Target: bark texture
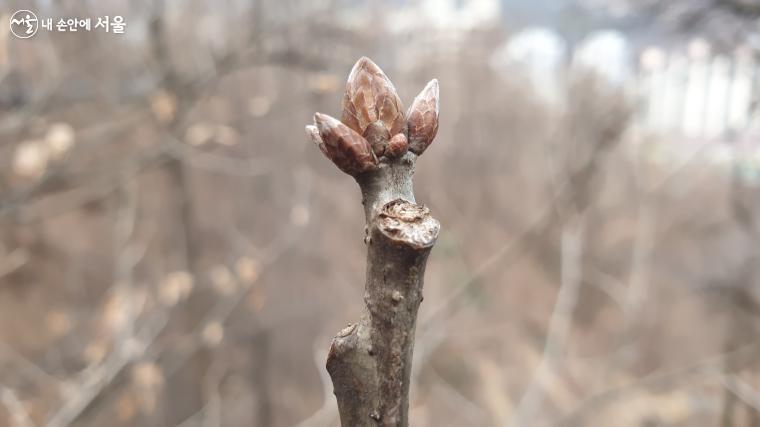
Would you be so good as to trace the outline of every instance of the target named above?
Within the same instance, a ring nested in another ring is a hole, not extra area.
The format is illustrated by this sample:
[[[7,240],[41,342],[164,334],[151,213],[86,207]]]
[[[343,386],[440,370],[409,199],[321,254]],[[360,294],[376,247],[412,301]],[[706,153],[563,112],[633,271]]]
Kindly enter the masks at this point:
[[[359,323],[348,326],[334,338],[328,357],[327,368],[333,381],[343,426],[408,426],[408,401],[412,356],[417,312],[422,299],[423,278],[428,255],[437,237],[440,226],[431,216],[427,208],[399,198],[384,204],[369,225],[365,298],[365,312]]]
[[[343,427],[385,426],[408,427],[408,415],[411,368],[417,312],[422,299],[423,280],[427,258],[437,238],[440,227],[439,222],[431,217],[429,209],[415,202],[412,180],[416,161],[435,136],[438,124],[438,83],[434,80],[429,83],[405,115],[395,88],[379,67],[366,58],[361,58],[350,74],[343,103],[342,122],[323,114],[315,114],[315,124],[306,128],[307,135],[338,168],[355,178],[361,189],[366,220],[367,266],[363,314],[359,322],[348,325],[333,339],[327,359],[327,368],[332,380]],[[408,140],[413,129],[415,149],[409,152]]]

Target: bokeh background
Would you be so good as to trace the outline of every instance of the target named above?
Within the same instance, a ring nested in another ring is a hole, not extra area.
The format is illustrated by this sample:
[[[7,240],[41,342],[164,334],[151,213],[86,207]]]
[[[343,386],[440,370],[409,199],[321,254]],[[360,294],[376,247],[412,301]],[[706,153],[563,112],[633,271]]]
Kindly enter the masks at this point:
[[[365,260],[363,215],[357,186],[308,143],[303,130],[316,110],[338,117],[345,77],[357,58],[368,55],[390,75],[407,105],[431,77],[441,84],[441,122],[437,140],[417,163],[416,195],[442,223],[442,233],[430,257],[415,346],[411,415],[413,426],[760,426],[760,307],[760,143],[759,99],[760,3],[756,0],[436,0],[247,0],[1,1],[0,37],[0,426],[338,426],[336,405],[323,364],[332,335],[361,314]],[[40,19],[124,17],[124,34],[95,29],[63,32],[41,28],[32,39],[15,39],[7,23],[16,9],[32,9]]]

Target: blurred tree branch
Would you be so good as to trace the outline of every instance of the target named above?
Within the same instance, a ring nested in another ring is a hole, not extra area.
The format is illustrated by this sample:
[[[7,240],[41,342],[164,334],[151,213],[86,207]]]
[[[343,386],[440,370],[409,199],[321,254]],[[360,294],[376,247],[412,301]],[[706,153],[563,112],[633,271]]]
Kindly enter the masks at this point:
[[[639,391],[643,388],[669,387],[690,378],[713,377],[725,364],[740,365],[754,361],[760,346],[760,342],[756,341],[745,345],[733,351],[719,354],[679,368],[658,371],[615,387],[610,388],[587,397],[572,411],[555,420],[556,425],[576,426],[583,425],[584,419],[589,413],[600,410],[603,406],[623,398],[628,394]]]
[[[550,321],[544,348],[542,360],[536,370],[531,381],[521,399],[513,419],[513,425],[518,426],[531,425],[542,405],[545,384],[549,383],[548,378],[554,376],[566,350],[568,337],[573,323],[573,314],[576,308],[582,282],[583,246],[585,230],[585,219],[582,214],[565,225],[561,238],[562,257],[561,274],[561,281],[555,306]]]
[[[0,402],[2,402],[11,416],[13,421],[12,427],[33,427],[34,425],[30,418],[28,413],[14,391],[8,387],[0,386]]]

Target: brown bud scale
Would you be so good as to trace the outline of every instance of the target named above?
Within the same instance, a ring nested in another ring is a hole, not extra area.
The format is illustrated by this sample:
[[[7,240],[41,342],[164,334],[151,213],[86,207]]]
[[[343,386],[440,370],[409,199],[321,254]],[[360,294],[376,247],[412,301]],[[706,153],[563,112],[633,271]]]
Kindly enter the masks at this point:
[[[315,144],[326,157],[330,158],[328,152],[316,126],[312,125],[305,126],[305,130],[311,142]]]
[[[389,140],[388,146],[385,152],[386,156],[393,158],[397,158],[400,157],[407,152],[408,148],[408,144],[407,137],[403,133],[399,133]]]
[[[377,168],[377,159],[372,151],[370,144],[360,135],[336,119],[328,115],[316,113],[314,117],[315,124],[322,141],[323,151],[343,172],[354,175]]]
[[[369,142],[373,151],[377,157],[384,155],[390,137],[390,133],[381,121],[375,121],[367,127],[363,135],[365,139]]]
[[[431,144],[437,133],[438,127],[439,105],[439,89],[437,79],[432,79],[414,100],[407,113],[408,135],[409,150],[419,155]]]
[[[341,118],[342,122],[358,133],[363,135],[369,126],[379,120],[385,127],[390,135],[394,135],[403,129],[405,120],[401,101],[391,81],[377,65],[368,58],[362,57],[354,66],[349,76],[346,86],[346,91],[342,103],[343,112]]]

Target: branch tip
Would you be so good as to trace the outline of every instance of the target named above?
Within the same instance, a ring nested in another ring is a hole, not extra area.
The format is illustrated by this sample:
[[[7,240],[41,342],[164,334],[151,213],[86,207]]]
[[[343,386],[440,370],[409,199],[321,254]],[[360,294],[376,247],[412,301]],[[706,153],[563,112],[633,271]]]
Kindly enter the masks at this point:
[[[378,144],[387,145],[389,138],[405,130],[405,118],[401,100],[393,83],[379,67],[368,58],[362,57],[354,66],[348,77],[345,94],[342,100],[342,122],[363,136],[369,139],[376,151],[385,151]],[[374,134],[376,140],[381,133],[386,135],[380,140],[374,141],[368,136],[367,132]],[[372,129],[372,126],[385,128],[381,132],[377,129]]]
[[[437,133],[438,127],[439,109],[439,85],[437,79],[432,79],[415,98],[406,115],[408,130],[409,150],[420,156],[433,141]]]

